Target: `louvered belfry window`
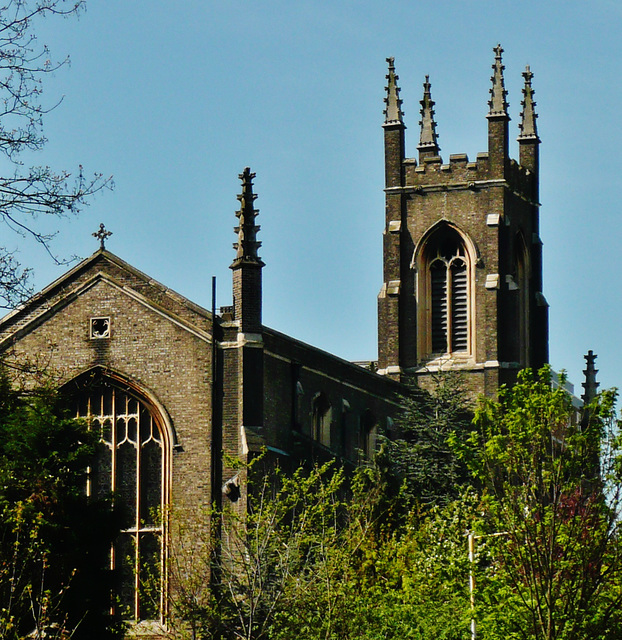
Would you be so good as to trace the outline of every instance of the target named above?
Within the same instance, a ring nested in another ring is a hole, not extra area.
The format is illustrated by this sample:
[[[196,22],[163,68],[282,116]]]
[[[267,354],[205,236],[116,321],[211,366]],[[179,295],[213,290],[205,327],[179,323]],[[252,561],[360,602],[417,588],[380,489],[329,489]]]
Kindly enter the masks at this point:
[[[468,273],[466,257],[463,245],[453,238],[446,238],[435,245],[436,251],[431,257],[429,264],[430,281],[430,302],[431,320],[430,324],[432,353],[438,354],[468,352],[469,313],[468,304]]]
[[[114,613],[129,620],[160,619],[162,605],[163,527],[164,462],[165,454],[164,440],[160,426],[145,404],[128,391],[103,381],[79,398],[77,415],[86,419],[99,436],[98,450],[95,464],[89,469],[87,491],[89,495],[101,497],[112,495],[116,506],[120,506],[125,519],[125,527],[111,548],[111,568],[117,573],[119,586]]]

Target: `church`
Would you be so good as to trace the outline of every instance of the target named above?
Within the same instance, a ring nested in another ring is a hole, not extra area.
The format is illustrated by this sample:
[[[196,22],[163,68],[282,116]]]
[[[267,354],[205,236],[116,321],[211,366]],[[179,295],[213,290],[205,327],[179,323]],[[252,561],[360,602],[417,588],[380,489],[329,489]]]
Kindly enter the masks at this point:
[[[101,433],[97,466],[90,470],[87,491],[92,495],[115,494],[132,513],[132,525],[124,530],[113,548],[111,563],[123,577],[120,603],[134,621],[163,618],[166,611],[166,560],[171,542],[166,521],[154,513],[194,513],[203,506],[229,501],[244,509],[245,479],[228,460],[247,461],[260,450],[286,468],[307,460],[339,459],[344,465],[356,465],[373,455],[378,432],[391,434],[407,379],[429,386],[436,371],[461,370],[472,393],[493,395],[501,384],[512,381],[522,366],[540,367],[548,358],[548,312],[542,289],[542,243],[539,235],[538,170],[538,138],[531,70],[526,68],[518,138],[520,149],[518,162],[508,157],[509,119],[500,47],[495,50],[488,116],[488,149],[472,161],[464,154],[450,155],[447,163],[440,157],[429,77],[424,82],[417,158],[405,156],[405,127],[394,60],[389,58],[384,129],[386,214],[383,235],[384,271],[378,301],[378,360],[354,364],[266,327],[262,321],[262,261],[251,169],[242,171],[232,270],[233,306],[216,310],[203,308],[152,279],[104,247],[108,233],[101,224],[98,250],[0,321],[0,352],[11,352],[16,358],[40,358],[72,401],[77,416],[84,417]],[[163,567],[161,604],[155,608],[140,593],[141,568],[157,558]]]

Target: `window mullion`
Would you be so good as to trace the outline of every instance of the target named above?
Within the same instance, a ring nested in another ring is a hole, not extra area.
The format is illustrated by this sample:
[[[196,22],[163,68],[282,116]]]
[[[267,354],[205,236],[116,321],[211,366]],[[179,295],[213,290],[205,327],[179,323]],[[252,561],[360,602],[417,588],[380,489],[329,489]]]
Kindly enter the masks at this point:
[[[111,490],[114,500],[114,497],[117,491],[117,449],[118,437],[117,426],[116,403],[116,396],[114,388],[111,391],[111,407],[112,413],[110,417],[111,423]],[[104,402],[105,389],[102,393],[102,406],[101,413],[103,420],[102,425],[105,421]]]
[[[135,615],[137,621],[140,617],[140,529],[141,503],[140,488],[141,466],[141,452],[140,419],[141,411],[137,410],[135,432],[136,442],[136,468],[135,489],[136,493],[135,512],[135,526],[136,530],[135,539]]]

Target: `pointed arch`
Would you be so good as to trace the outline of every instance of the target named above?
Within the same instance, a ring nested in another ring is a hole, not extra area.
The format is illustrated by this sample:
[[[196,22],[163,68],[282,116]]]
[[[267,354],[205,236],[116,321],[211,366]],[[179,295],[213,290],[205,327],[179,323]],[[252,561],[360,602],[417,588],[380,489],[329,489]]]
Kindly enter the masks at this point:
[[[111,568],[118,575],[117,614],[132,621],[163,619],[166,599],[166,516],[170,502],[171,462],[175,436],[169,416],[154,395],[123,375],[100,367],[95,367],[79,375],[63,386],[62,390],[76,417],[84,419],[99,436],[96,457],[87,474],[87,494],[100,497],[111,495],[116,506],[120,508],[124,516],[123,530],[113,544],[110,553]],[[160,587],[159,597],[153,598],[153,575],[159,575]]]
[[[478,249],[467,234],[448,221],[440,221],[431,227],[422,237],[415,249],[411,265],[416,271],[417,331],[417,350],[420,360],[443,356],[474,356],[475,294],[475,267],[478,260]]]
[[[63,384],[62,392],[66,395],[97,386],[102,380],[107,379],[120,388],[137,395],[149,406],[151,411],[159,416],[167,445],[171,451],[179,446],[177,434],[172,420],[164,405],[159,399],[156,393],[147,386],[122,372],[106,366],[96,365],[82,371]]]
[[[331,447],[331,435],[332,407],[327,397],[324,392],[317,392],[312,401],[312,437],[321,444],[327,447]]]
[[[377,420],[373,412],[367,407],[360,417],[359,432],[359,448],[365,459],[369,460],[373,457],[375,450],[377,431]]]

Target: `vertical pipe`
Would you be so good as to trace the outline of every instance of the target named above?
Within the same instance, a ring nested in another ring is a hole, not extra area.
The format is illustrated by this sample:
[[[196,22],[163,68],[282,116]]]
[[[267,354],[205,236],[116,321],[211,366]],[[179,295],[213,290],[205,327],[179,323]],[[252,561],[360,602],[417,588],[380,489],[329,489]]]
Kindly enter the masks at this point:
[[[212,325],[211,329],[212,335],[211,364],[211,465],[211,499],[212,505],[216,512],[220,512],[221,507],[222,443],[221,425],[219,420],[218,399],[218,381],[217,377],[218,371],[217,363],[218,353],[216,335],[217,326],[216,319],[216,277],[212,275]]]
[[[212,550],[210,578],[211,592],[215,601],[219,602],[219,591],[221,579],[221,556],[220,549],[222,521],[221,523],[222,500],[222,426],[219,402],[218,357],[218,349],[216,335],[217,328],[216,315],[216,277],[212,275],[212,324],[211,328],[212,336],[211,363],[211,490],[210,494],[212,510],[210,526],[214,527],[212,538],[214,545]],[[213,637],[217,639],[221,637],[220,630],[217,626]],[[193,627],[193,639],[196,633]]]

